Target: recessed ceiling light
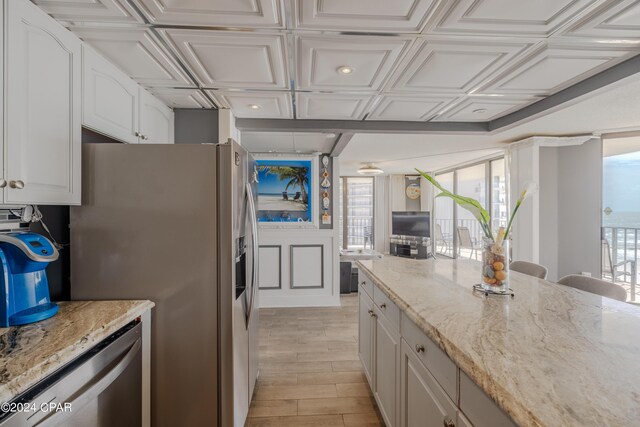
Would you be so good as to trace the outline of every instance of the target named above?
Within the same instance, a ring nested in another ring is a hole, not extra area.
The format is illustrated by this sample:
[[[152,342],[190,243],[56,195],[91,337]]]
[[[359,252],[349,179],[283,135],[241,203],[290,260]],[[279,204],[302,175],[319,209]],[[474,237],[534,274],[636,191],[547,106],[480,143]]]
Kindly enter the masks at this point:
[[[336,134],[334,133],[329,133],[325,134],[325,137],[328,138],[335,138],[336,136]]]
[[[249,107],[250,109],[257,110],[263,108],[260,105],[256,104],[250,104]]]
[[[370,163],[358,169],[358,173],[364,175],[378,175],[384,173],[384,171],[378,167],[374,166],[374,165]]]
[[[487,109],[483,108],[479,108],[481,109],[476,109],[472,111],[472,113],[477,114],[482,114],[487,112]]]
[[[340,74],[344,74],[346,75],[351,74],[355,71],[354,70],[352,67],[346,66],[342,66],[337,69],[337,70]]]

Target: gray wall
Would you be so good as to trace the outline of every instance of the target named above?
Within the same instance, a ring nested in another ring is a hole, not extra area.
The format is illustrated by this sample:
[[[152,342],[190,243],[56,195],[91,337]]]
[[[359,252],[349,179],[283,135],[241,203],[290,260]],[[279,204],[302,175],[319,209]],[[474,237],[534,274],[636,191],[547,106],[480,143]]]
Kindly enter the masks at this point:
[[[602,143],[600,139],[593,139],[579,146],[564,147],[559,149],[558,166],[558,195],[558,231],[559,235],[558,258],[558,273],[560,277],[569,274],[583,272],[590,272],[593,276],[600,277],[601,273],[601,235],[602,185]]]
[[[540,209],[540,244],[539,259],[540,263],[548,268],[548,278],[554,281],[558,279],[558,260],[559,256],[558,251],[559,244],[558,223],[558,206],[559,202],[558,193],[558,148],[540,148],[540,170],[539,187]]]
[[[208,143],[218,143],[218,111],[210,109],[175,109],[175,122],[174,126],[175,132],[175,143],[193,143],[197,144]]]
[[[562,147],[541,147],[540,155],[540,262],[549,269],[549,279],[554,281],[566,275],[587,272],[598,278],[601,273],[601,254],[600,237],[602,198],[602,144],[600,139],[592,139],[582,145]]]

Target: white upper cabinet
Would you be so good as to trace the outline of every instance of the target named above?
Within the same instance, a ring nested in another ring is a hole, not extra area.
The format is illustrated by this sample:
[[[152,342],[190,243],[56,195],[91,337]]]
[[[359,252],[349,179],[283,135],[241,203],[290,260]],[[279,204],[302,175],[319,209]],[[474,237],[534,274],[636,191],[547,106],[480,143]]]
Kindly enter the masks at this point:
[[[138,143],[139,88],[137,84],[116,67],[97,53],[90,47],[84,44],[83,49],[83,105],[82,124],[86,127],[114,138],[129,143]]]
[[[86,127],[115,139],[128,143],[173,143],[174,127],[174,116],[173,111],[157,98],[145,90],[114,65],[85,43],[83,50],[83,105],[82,124]]]
[[[140,109],[139,114],[140,120],[139,124],[140,140],[141,143],[174,143],[174,112],[158,99],[145,90],[140,87],[139,92]]]
[[[3,190],[5,204],[80,204],[81,129],[81,41],[30,1],[4,1],[5,35],[8,42],[4,45],[5,61],[5,88],[4,177],[9,183]]]

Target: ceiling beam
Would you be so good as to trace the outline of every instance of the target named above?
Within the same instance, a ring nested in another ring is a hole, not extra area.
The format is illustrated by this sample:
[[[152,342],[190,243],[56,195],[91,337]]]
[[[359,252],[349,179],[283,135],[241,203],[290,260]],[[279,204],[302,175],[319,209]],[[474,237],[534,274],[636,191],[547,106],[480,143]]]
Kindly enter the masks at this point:
[[[515,125],[524,120],[531,120],[542,114],[551,112],[561,105],[574,100],[590,93],[594,94],[605,87],[635,74],[640,73],[640,55],[637,55],[618,64],[552,95],[546,97],[534,103],[507,115],[487,122],[489,131],[494,131]]]
[[[330,156],[333,157],[338,157],[346,147],[354,135],[353,133],[341,133],[336,140],[331,151]]]
[[[384,121],[330,120],[275,119],[263,119],[238,118],[235,125],[240,131],[263,132],[276,132],[341,133],[392,133],[396,134],[403,133],[411,134],[430,133],[488,133],[488,124],[483,122],[420,122]]]

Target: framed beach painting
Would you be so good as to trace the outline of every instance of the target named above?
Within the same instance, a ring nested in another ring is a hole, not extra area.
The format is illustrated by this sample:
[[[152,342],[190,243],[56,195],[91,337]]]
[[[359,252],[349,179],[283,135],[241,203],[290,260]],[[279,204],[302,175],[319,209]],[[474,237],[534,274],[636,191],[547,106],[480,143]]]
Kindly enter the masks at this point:
[[[258,222],[262,225],[268,226],[307,227],[312,226],[317,227],[317,219],[315,213],[315,205],[314,201],[317,196],[315,188],[315,175],[317,164],[316,156],[285,157],[271,156],[267,158],[257,158],[258,182],[258,195],[257,200]]]

